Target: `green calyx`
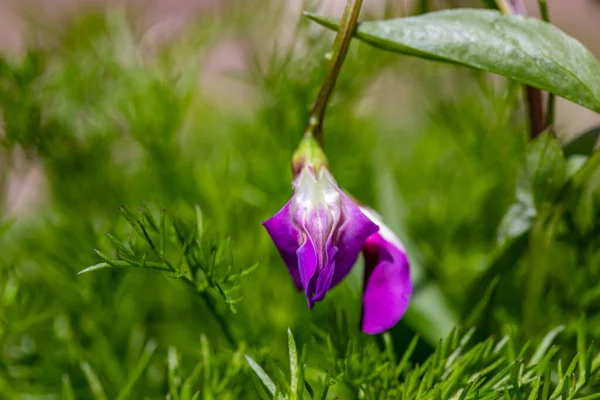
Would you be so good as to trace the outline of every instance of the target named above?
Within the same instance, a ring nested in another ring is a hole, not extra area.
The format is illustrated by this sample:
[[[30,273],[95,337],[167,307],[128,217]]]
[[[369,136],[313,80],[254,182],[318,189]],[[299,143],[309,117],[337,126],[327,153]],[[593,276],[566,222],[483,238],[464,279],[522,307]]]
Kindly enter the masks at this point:
[[[308,165],[313,166],[316,170],[323,166],[328,167],[328,160],[322,148],[316,139],[311,135],[306,135],[300,142],[298,147],[292,156],[292,169],[295,176],[299,173],[301,169]]]

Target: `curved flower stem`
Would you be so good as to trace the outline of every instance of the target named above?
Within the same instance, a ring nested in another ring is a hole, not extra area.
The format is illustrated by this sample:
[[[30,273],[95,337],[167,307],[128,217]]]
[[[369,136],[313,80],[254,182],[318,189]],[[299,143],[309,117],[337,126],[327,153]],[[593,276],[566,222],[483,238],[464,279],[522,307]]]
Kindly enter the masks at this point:
[[[346,6],[340,23],[340,27],[335,39],[331,55],[331,59],[325,79],[321,87],[312,109],[308,125],[305,134],[307,136],[314,136],[321,146],[323,145],[323,122],[327,105],[334,88],[355,29],[362,4],[362,0],[347,0]]]

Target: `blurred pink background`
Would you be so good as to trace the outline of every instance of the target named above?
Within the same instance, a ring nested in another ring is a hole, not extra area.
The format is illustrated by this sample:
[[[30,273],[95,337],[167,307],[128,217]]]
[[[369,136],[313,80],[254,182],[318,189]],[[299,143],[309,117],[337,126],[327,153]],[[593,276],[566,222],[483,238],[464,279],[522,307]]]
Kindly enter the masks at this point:
[[[52,24],[81,11],[88,7],[125,7],[140,19],[139,23],[148,29],[153,28],[154,37],[163,40],[183,28],[198,13],[225,13],[243,3],[243,0],[0,0],[0,51],[18,52],[26,48],[27,34],[32,23],[27,21],[27,16],[33,16],[34,20]],[[600,0],[547,0],[551,21],[566,32],[579,40],[600,59]],[[243,91],[242,87],[222,77],[221,71],[244,70],[246,61],[244,46],[229,38],[216,46],[203,73],[204,80],[221,92]],[[600,122],[600,115],[558,98],[557,122],[565,131],[577,132]],[[365,0],[363,13],[376,16],[382,12],[386,3],[390,4],[401,13],[409,11],[415,7],[416,0]],[[266,5],[265,10],[269,9],[269,5],[282,5],[286,15],[281,21],[283,34],[294,18],[299,18],[302,10],[306,3],[302,0],[263,0]],[[346,0],[321,0],[316,2],[321,12],[332,15],[340,15]],[[480,6],[481,0],[432,0],[431,5],[441,8],[451,4],[459,6]],[[526,0],[527,11],[533,16],[539,16],[537,0]],[[227,90],[223,90],[219,85],[227,85]],[[247,98],[245,93],[240,93],[240,98]]]
[[[0,0],[0,52],[21,53],[26,47],[29,33],[34,23],[57,24],[89,7],[125,7],[150,34],[151,40],[162,41],[171,37],[186,26],[199,13],[227,13],[246,0]],[[202,84],[217,97],[222,97],[224,92],[228,94],[227,103],[239,107],[252,100],[252,94],[239,80],[231,79],[225,72],[238,71],[242,72],[247,69],[247,50],[243,41],[234,37],[223,39],[214,45],[209,57],[200,72]],[[600,0],[548,0],[551,21],[560,28],[580,41],[596,55],[600,59]],[[8,177],[8,214],[14,214],[28,209],[43,183],[43,173],[38,165],[33,165],[14,159],[13,168]],[[562,99],[557,99],[557,123],[565,132],[576,133],[600,123],[600,115]],[[266,6],[260,12],[269,12],[271,6],[284,10],[279,34],[290,37],[294,20],[298,19],[306,2],[299,0],[263,0]],[[363,14],[376,17],[382,13],[386,2],[398,10],[399,15],[410,11],[415,5],[413,0],[364,0]],[[319,12],[331,15],[340,15],[346,0],[321,0],[318,4]],[[438,0],[431,3],[436,7],[445,7],[449,4],[460,6],[478,6],[482,3],[477,0]],[[525,0],[529,15],[539,16],[537,0]],[[376,95],[391,99],[399,94],[397,90],[384,90]],[[407,94],[396,101],[403,102],[410,94],[411,82],[399,82]],[[257,31],[261,28],[257,23]]]

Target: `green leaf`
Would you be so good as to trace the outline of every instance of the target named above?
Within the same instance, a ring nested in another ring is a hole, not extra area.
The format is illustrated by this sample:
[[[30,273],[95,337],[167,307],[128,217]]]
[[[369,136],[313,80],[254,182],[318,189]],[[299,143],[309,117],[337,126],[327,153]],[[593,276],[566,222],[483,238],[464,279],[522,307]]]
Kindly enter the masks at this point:
[[[199,205],[195,205],[196,217],[196,239],[201,242],[203,235],[204,231],[203,216],[202,211]]]
[[[78,275],[107,268],[109,268],[114,267],[111,265],[103,262],[86,268],[78,272]]]
[[[556,232],[562,212],[560,208],[542,210],[534,223],[530,233],[530,240],[527,258],[530,267],[527,269],[526,286],[523,304],[522,328],[526,336],[532,335],[535,331],[539,322],[538,318],[540,307],[543,306],[542,299],[544,295],[544,291],[549,272],[549,267],[553,262],[557,254],[556,245]]]
[[[68,374],[64,374],[62,377],[63,386],[62,397],[63,400],[75,400],[76,398],[72,387],[70,378]]]
[[[566,180],[566,175],[567,165],[562,151],[555,137],[549,133],[545,133],[535,139],[531,144],[528,150],[525,164],[518,180],[518,188],[522,190],[529,190],[533,198],[536,208],[545,203],[553,201]]]
[[[541,387],[541,379],[539,376],[534,382],[533,387],[528,398],[528,400],[536,400],[538,397],[539,391]]]
[[[410,365],[409,359],[413,354],[418,343],[420,337],[417,333],[411,340],[400,361],[397,365],[396,370],[396,374],[399,375],[409,369]]]
[[[580,376],[586,377],[586,373],[587,361],[586,362],[587,354],[587,346],[586,342],[587,330],[587,319],[583,313],[580,318],[579,324],[579,328],[577,334],[577,348],[579,355],[579,372]]]
[[[497,276],[491,280],[487,286],[483,295],[472,309],[468,315],[465,319],[464,326],[476,326],[477,322],[485,315],[485,311],[487,310],[491,300],[493,294],[499,281],[499,277]]]
[[[600,136],[600,126],[597,126],[586,131],[576,136],[570,141],[563,146],[564,153],[567,157],[575,155],[590,155],[593,151],[597,143]]]
[[[433,60],[448,62],[498,74],[563,97],[595,111],[600,111],[600,65],[593,55],[579,42],[552,25],[537,19],[518,16],[507,16],[492,10],[457,9],[429,13],[420,16],[360,23],[355,34],[357,38],[381,49]],[[336,31],[340,21],[307,13],[308,18]]]
[[[156,350],[157,344],[154,340],[150,340],[146,345],[140,358],[131,373],[125,384],[117,397],[117,400],[123,400],[131,398],[133,389],[135,384],[139,379],[146,368],[155,350]]]
[[[511,205],[501,222],[498,231],[498,240],[501,245],[506,244],[507,240],[517,237],[530,230],[541,205],[553,201],[567,179],[567,163],[555,138],[550,133],[544,133],[538,137],[531,143],[517,177],[515,203]]]
[[[599,399],[600,397],[600,393],[598,393],[588,396],[576,399],[577,400],[590,400]]]
[[[301,386],[300,382],[301,376],[301,370],[298,361],[296,342],[290,329],[288,327],[288,344],[290,364],[290,372],[291,376],[290,391],[291,396],[290,398],[294,400],[300,398],[298,394],[299,390]]]
[[[133,253],[132,249],[127,248],[123,243],[106,231],[104,234],[111,242],[115,247],[125,255],[131,258],[135,258],[135,254]]]
[[[507,240],[505,244],[497,247],[490,258],[491,260],[485,268],[485,272],[481,274],[478,278],[473,281],[468,290],[469,294],[469,298],[480,299],[486,295],[485,292],[489,286],[489,282],[493,280],[497,276],[501,276],[510,272],[523,256],[528,248],[530,228],[522,234],[514,238]]]
[[[91,392],[95,400],[108,400],[101,382],[99,378],[88,362],[82,362],[80,366],[85,376],[89,386]]]
[[[271,394],[274,396],[276,392],[276,386],[272,379],[268,376],[264,370],[249,356],[245,354],[245,357],[248,363],[257,376]]]
[[[501,221],[498,230],[497,239],[500,246],[506,246],[510,239],[515,239],[529,231],[536,216],[537,215],[532,196],[529,192],[517,189],[516,194],[516,200],[508,209]]]
[[[529,362],[527,367],[532,367],[541,361],[543,357],[548,351],[548,350],[554,341],[555,338],[565,329],[564,325],[560,325],[549,332],[540,343],[537,348]]]
[[[581,184],[572,197],[569,202],[569,208],[571,212],[571,218],[576,227],[582,235],[586,235],[593,234],[596,227],[596,220],[598,205],[600,202],[600,167],[596,166],[589,174],[586,180],[582,180]]]
[[[320,398],[320,400],[326,400],[327,395],[330,387],[335,383],[332,382],[331,375],[331,371],[327,371],[324,381],[323,388]]]
[[[167,363],[168,381],[169,389],[170,393],[174,393],[177,394],[181,382],[178,373],[180,366],[179,359],[179,355],[174,347],[169,347],[167,354]],[[178,400],[178,397],[175,399]]]

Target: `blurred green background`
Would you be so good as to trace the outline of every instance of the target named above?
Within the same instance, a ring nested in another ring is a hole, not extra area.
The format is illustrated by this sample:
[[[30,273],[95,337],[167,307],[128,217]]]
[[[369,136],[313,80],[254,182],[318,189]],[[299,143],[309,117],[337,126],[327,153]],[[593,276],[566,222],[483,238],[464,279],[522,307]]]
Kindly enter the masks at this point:
[[[316,387],[347,352],[387,348],[382,338],[362,335],[358,330],[361,289],[361,261],[351,276],[310,312],[302,295],[296,293],[284,267],[260,222],[274,214],[291,196],[290,157],[302,133],[324,73],[324,57],[334,36],[286,9],[286,3],[256,1],[195,8],[185,24],[173,27],[168,20],[141,23],[139,8],[85,9],[54,20],[27,13],[28,37],[20,51],[5,51],[0,58],[0,362],[0,398],[48,399],[63,398],[182,398],[187,376],[191,394],[214,399],[256,398],[259,386],[242,355],[247,353],[274,372],[287,364],[287,327],[299,343],[309,344],[306,377]],[[599,170],[591,173],[547,236],[548,228],[533,220],[547,211],[585,156],[564,154],[560,148],[580,127],[559,111],[558,141],[547,135],[530,144],[521,86],[490,74],[385,53],[354,42],[325,120],[326,150],[339,185],[379,212],[407,245],[416,288],[409,313],[386,337],[400,357],[416,332],[422,337],[410,361],[423,362],[452,330],[474,327],[477,340],[509,333],[516,346],[539,341],[550,329],[564,325],[559,341],[565,357],[576,354],[582,314],[587,316],[587,336],[600,338],[600,214],[598,206]],[[157,262],[159,258],[117,207],[124,206],[151,229],[153,243],[164,240],[167,260],[188,265],[187,246],[198,246],[199,265],[214,265],[216,278],[197,290],[172,273],[136,268],[110,268],[77,276],[82,269],[103,262],[94,249],[114,260],[124,254],[104,232],[124,242],[137,258]],[[327,398],[364,398],[359,389],[338,382]],[[415,12],[416,7],[388,8],[388,16]],[[366,9],[364,18],[384,16],[384,7]],[[232,292],[219,294],[215,282]]]

